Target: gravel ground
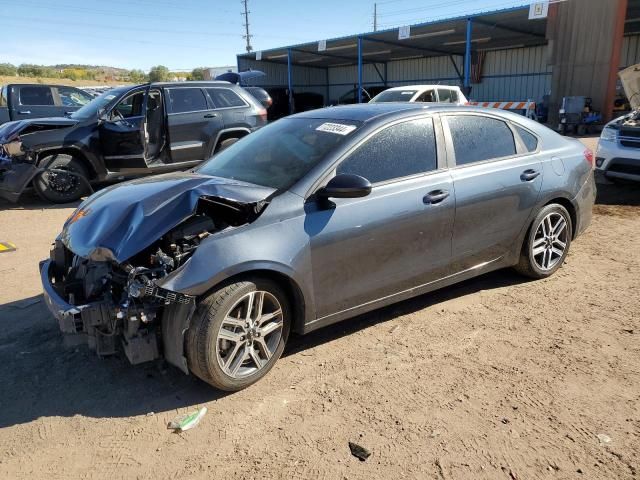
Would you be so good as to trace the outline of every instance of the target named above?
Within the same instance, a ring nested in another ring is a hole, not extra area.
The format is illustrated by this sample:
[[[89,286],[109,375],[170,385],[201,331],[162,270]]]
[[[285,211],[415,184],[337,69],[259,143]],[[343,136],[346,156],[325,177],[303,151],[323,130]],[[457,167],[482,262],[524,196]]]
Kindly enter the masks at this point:
[[[566,264],[553,278],[530,282],[505,269],[291,340],[283,358],[263,381],[243,392],[222,395],[196,379],[155,364],[131,367],[121,358],[99,359],[82,347],[66,347],[42,300],[37,266],[72,207],[48,207],[32,198],[17,206],[0,203],[0,241],[13,241],[19,249],[0,255],[0,429],[0,478],[105,479],[219,478],[422,479],[636,478],[640,467],[640,215],[640,192],[637,186],[600,185],[592,227],[573,244]],[[194,430],[176,435],[165,428],[168,420],[205,405],[209,412]],[[373,452],[364,462],[349,453],[350,440]]]

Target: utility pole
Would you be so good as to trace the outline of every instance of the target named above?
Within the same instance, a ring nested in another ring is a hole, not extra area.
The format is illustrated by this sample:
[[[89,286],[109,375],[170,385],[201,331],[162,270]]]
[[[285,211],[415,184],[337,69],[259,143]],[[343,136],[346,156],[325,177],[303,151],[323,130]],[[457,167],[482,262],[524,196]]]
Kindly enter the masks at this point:
[[[244,12],[240,15],[243,15],[245,22],[243,25],[245,28],[245,35],[243,35],[243,38],[246,39],[246,50],[249,54],[253,49],[251,45],[251,40],[252,36],[249,29],[249,15],[250,11],[248,9],[248,0],[240,0],[244,8]]]
[[[373,31],[376,32],[377,30],[377,3],[374,3],[373,20]]]

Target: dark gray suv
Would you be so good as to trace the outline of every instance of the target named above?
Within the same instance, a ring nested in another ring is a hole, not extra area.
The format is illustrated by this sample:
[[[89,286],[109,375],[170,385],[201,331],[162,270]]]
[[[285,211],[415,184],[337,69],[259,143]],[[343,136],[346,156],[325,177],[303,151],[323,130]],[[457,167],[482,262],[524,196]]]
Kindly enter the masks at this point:
[[[38,194],[47,200],[59,203],[77,200],[89,189],[90,183],[121,180],[127,178],[190,168],[209,158],[215,153],[264,125],[267,120],[267,111],[253,96],[243,89],[227,82],[177,82],[173,83],[156,83],[115,88],[99,96],[78,110],[64,117],[34,119],[10,122],[0,126],[0,197],[15,201],[26,187],[32,184]]]
[[[83,334],[100,355],[113,354],[120,345],[133,364],[163,356],[170,363],[224,390],[238,390],[260,379],[281,355],[290,332],[306,333],[341,320],[496,269],[513,266],[532,278],[545,278],[561,267],[575,238],[589,225],[595,194],[591,154],[577,140],[568,139],[524,117],[496,110],[457,106],[382,103],[315,110],[278,120],[221,152],[194,171],[135,180],[106,189],[87,199],[65,224],[49,259],[40,264],[45,298],[63,333]]]

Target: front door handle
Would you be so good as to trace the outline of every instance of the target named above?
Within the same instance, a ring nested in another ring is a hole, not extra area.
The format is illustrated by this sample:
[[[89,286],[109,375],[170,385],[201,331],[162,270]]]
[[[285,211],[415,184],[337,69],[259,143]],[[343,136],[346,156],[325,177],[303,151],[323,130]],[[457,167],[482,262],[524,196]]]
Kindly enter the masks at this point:
[[[527,169],[522,173],[520,177],[522,181],[531,181],[538,177],[540,174],[540,172],[532,169]]]
[[[24,111],[19,111],[16,113],[26,115],[31,114],[31,111],[26,110]]]
[[[205,113],[204,118],[214,118],[218,116],[216,113],[208,113],[210,114],[206,114]]]
[[[441,202],[446,199],[450,195],[449,191],[440,189],[436,190],[430,192],[422,198],[425,204],[436,204]]]

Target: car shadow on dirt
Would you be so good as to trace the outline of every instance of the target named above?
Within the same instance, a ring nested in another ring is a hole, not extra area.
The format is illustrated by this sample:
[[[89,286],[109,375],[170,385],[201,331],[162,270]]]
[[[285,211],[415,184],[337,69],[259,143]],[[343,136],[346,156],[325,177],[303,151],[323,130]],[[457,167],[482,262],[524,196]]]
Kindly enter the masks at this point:
[[[226,394],[213,389],[193,376],[188,376],[174,368],[157,363],[131,366],[123,355],[100,359],[84,345],[72,347],[66,346],[56,323],[47,310],[43,299],[40,295],[0,306],[0,375],[3,385],[0,389],[0,428],[32,421],[40,417],[58,416],[69,417],[77,414],[97,418],[124,417],[171,410],[210,402]]]
[[[0,211],[5,210],[54,210],[77,207],[80,203],[80,201],[70,202],[71,203],[58,204],[52,203],[42,199],[33,192],[28,192],[21,196],[18,202],[13,203],[3,199],[0,199]]]
[[[640,184],[636,184],[630,183],[626,184],[602,183],[598,183],[597,188],[596,205],[623,206],[640,206]]]
[[[55,322],[46,308],[42,296],[40,295],[0,306],[0,377],[4,385],[0,390],[0,428],[30,422],[40,417],[80,415],[97,418],[126,417],[146,414],[150,412],[163,412],[201,404],[221,398],[228,394],[216,390],[194,377],[185,375],[176,369],[158,362],[135,366],[131,366],[123,355],[100,359],[85,346],[66,346]],[[453,298],[471,294],[484,289],[500,288],[527,280],[508,270],[503,270],[407,301],[330,326],[305,336],[292,336],[284,356],[291,356],[321,344],[331,342],[363,329]]]

